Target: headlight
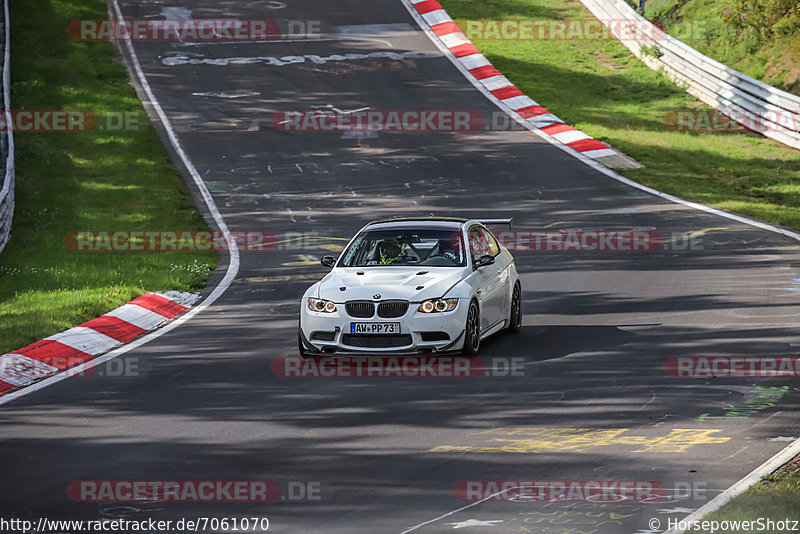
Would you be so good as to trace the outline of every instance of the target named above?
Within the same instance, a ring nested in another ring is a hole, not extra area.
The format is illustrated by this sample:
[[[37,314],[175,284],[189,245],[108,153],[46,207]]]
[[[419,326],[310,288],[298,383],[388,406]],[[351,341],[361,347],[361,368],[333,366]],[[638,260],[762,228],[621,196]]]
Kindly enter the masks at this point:
[[[422,302],[418,308],[418,311],[425,313],[430,313],[445,312],[453,310],[457,306],[458,299],[432,299]]]
[[[336,305],[331,301],[321,299],[309,298],[307,305],[309,310],[317,312],[326,313],[332,313],[336,311]]]

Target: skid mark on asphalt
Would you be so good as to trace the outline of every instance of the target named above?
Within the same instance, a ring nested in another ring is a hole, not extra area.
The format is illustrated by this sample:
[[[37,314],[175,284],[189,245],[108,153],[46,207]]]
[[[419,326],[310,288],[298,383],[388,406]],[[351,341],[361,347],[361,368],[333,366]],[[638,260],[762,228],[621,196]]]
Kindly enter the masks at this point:
[[[302,71],[326,74],[341,75],[349,74],[361,71],[392,70],[401,69],[415,69],[420,67],[414,59],[394,60],[377,59],[370,62],[355,63],[347,64],[337,63],[321,66],[300,65],[296,68]]]
[[[223,58],[208,57],[198,53],[169,52],[160,59],[163,66],[195,65],[228,66],[248,65],[279,66],[308,63],[322,65],[331,62],[347,62],[359,60],[368,60],[383,59],[395,61],[404,61],[410,59],[432,59],[441,57],[440,52],[426,51],[408,51],[404,52],[383,52],[335,54],[328,56],[322,56],[311,54],[296,56],[289,55],[280,57],[264,56],[242,56]]]
[[[433,167],[441,163],[440,159],[430,156],[404,156],[396,157],[388,156],[382,159],[373,160],[359,159],[332,164],[305,160],[293,162],[270,162],[258,168],[254,167],[232,168],[207,168],[202,175],[206,176],[212,173],[226,176],[235,175],[264,175],[297,176],[309,174],[322,175],[332,173],[339,173],[343,171],[357,172],[361,171],[370,172],[385,168],[404,169],[425,164]],[[377,185],[372,183],[364,185],[343,185],[337,177],[335,186],[340,189],[361,189],[370,191],[384,189],[402,189],[405,184],[393,184]],[[447,179],[439,177],[431,180],[416,180],[408,183],[425,185],[426,182],[441,183],[445,185],[460,184],[460,179]],[[322,193],[331,190],[329,185],[315,190],[304,189],[304,192]]]
[[[662,453],[684,453],[692,446],[725,443],[732,438],[713,436],[722,430],[712,429],[673,429],[666,436],[652,438],[644,436],[625,435],[629,428],[602,430],[587,428],[521,428],[497,428],[481,433],[492,437],[487,440],[493,445],[440,446],[429,450],[429,452],[522,453],[566,452],[585,452],[595,447],[624,445],[639,447],[631,452]]]
[[[220,91],[198,92],[191,93],[192,96],[200,96],[210,98],[237,99],[254,96],[261,96],[260,92],[241,90],[233,90],[231,91]]]
[[[251,8],[255,6],[268,9],[282,9],[288,6],[283,2],[275,0],[257,0],[246,5],[247,8]]]

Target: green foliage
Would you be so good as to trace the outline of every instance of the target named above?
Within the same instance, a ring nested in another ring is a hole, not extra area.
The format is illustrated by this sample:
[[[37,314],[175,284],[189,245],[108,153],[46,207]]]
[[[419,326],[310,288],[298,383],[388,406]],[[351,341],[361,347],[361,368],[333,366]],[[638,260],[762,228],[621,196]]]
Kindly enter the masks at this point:
[[[723,21],[739,31],[730,35],[734,38],[743,40],[748,46],[749,50],[754,51],[757,47],[774,39],[792,36],[800,32],[800,4],[795,0],[733,0],[731,7],[723,12]]]
[[[647,0],[647,17],[660,22],[669,34],[707,55],[728,66],[780,89],[800,95],[800,0]]]
[[[642,45],[640,49],[642,53],[648,56],[658,59],[663,55],[663,51],[656,45],[646,46]]]
[[[790,36],[800,31],[800,4],[795,0],[733,0],[731,9],[725,12],[724,17],[732,26],[741,30],[744,38],[755,39],[757,44],[762,44],[773,38]]]

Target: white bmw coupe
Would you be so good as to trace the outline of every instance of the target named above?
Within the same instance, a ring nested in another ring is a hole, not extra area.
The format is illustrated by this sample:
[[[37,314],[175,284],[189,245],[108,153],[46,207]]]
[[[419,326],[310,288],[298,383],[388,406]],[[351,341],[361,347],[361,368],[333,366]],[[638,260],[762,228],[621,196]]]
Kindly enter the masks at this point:
[[[372,222],[363,227],[349,243],[338,259],[331,256],[322,257],[321,263],[333,270],[304,293],[300,306],[299,349],[303,357],[317,357],[364,353],[407,354],[455,352],[470,355],[476,354],[483,339],[501,330],[516,332],[522,327],[522,297],[520,280],[512,256],[485,226],[495,224],[511,225],[512,219],[475,220],[430,217],[426,218],[400,218]]]

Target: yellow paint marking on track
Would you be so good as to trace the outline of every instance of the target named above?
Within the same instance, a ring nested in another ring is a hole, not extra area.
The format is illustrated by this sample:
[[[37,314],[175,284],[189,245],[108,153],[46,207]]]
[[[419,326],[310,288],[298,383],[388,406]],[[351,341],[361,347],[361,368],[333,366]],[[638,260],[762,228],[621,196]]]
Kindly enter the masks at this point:
[[[340,252],[345,249],[344,248],[343,246],[334,244],[321,244],[317,247],[333,252]]]
[[[643,449],[632,451],[635,452],[656,452],[660,453],[685,452],[690,447],[696,445],[719,444],[729,441],[731,438],[716,437],[711,435],[721,430],[681,429],[673,429],[667,436],[647,441]]]
[[[686,237],[691,238],[701,236],[711,231],[720,230],[727,230],[731,228],[727,227],[714,227],[712,228],[705,228],[691,233]]]
[[[615,531],[619,531],[624,524],[622,520],[637,516],[645,509],[645,505],[633,502],[624,503],[620,502],[609,503],[601,502],[542,502],[533,510],[522,512],[509,518],[510,528],[506,530],[515,534],[535,533],[539,534],[551,532],[578,534],[597,534],[603,526],[607,532],[608,525],[616,525]]]
[[[521,453],[564,452],[585,452],[591,448],[604,446],[625,445],[640,447],[632,452],[679,453],[686,452],[691,446],[724,443],[732,438],[711,436],[721,430],[693,429],[673,429],[666,436],[654,438],[639,436],[624,435],[629,428],[603,430],[584,428],[560,428],[555,429],[528,427],[500,428],[489,430],[483,434],[506,436],[488,439],[493,443],[500,442],[505,444],[486,446],[442,446],[433,448],[428,452],[466,452],[487,453],[498,452]]]
[[[333,240],[349,242],[351,238],[334,237],[328,236],[308,236],[308,238],[318,239]]]
[[[301,260],[292,262],[287,262],[280,264],[283,266],[297,266],[318,265],[320,260],[316,260],[306,255],[297,255]]]

